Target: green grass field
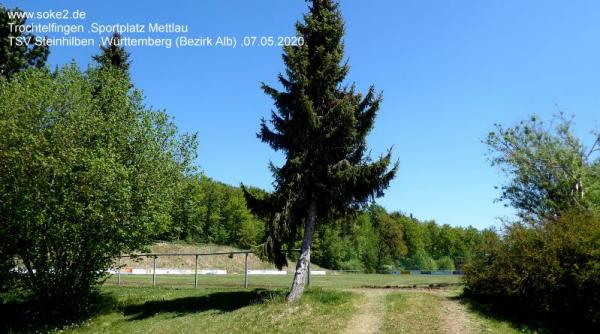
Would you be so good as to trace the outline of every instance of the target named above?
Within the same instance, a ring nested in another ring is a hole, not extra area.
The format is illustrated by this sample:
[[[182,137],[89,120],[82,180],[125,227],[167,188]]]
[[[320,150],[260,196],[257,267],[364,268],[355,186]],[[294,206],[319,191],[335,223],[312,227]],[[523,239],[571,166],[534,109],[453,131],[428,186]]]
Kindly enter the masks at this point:
[[[199,288],[193,288],[193,275],[174,276],[170,275],[157,276],[157,287],[151,287],[151,276],[122,276],[122,286],[115,286],[116,280],[113,276],[101,287],[103,306],[94,316],[82,323],[55,330],[62,333],[283,333],[489,333],[511,334],[526,332],[520,331],[509,322],[497,319],[483,314],[459,298],[462,291],[461,276],[344,274],[340,275],[314,276],[310,287],[299,302],[291,304],[285,303],[285,295],[292,279],[291,275],[283,276],[250,275],[250,288],[242,288],[244,275],[202,275]],[[402,286],[411,288],[390,288],[394,286]]]
[[[298,303],[288,304],[284,302],[286,288],[273,288],[269,289],[211,288],[125,287],[105,286],[101,289],[105,295],[111,297],[112,301],[104,311],[82,324],[62,329],[64,333],[261,333],[489,333],[512,334],[520,332],[509,323],[487,318],[471,310],[457,298],[461,291],[460,287],[437,289],[352,289],[309,288]]]
[[[316,290],[308,291],[299,303],[291,305],[284,303],[285,290],[281,289],[268,290],[258,289],[218,289],[126,288],[104,288],[105,292],[114,296],[115,302],[113,308],[79,326],[65,330],[66,333],[308,333],[337,332],[345,326],[354,311],[353,296],[352,292]]]
[[[388,286],[408,286],[412,285],[425,286],[432,284],[454,284],[462,282],[462,277],[458,275],[395,275],[373,274],[340,274],[338,275],[315,275],[311,277],[311,285],[315,287],[357,288],[365,286],[383,287]],[[199,275],[199,287],[244,287],[244,274],[229,274],[227,275]],[[265,287],[269,288],[284,287],[290,287],[293,275],[248,275],[248,281],[249,287]],[[157,275],[156,280],[157,286],[168,287],[194,287],[194,275]],[[126,286],[152,286],[152,275],[121,275],[121,285]],[[113,274],[104,284],[110,286],[117,284],[117,278]]]

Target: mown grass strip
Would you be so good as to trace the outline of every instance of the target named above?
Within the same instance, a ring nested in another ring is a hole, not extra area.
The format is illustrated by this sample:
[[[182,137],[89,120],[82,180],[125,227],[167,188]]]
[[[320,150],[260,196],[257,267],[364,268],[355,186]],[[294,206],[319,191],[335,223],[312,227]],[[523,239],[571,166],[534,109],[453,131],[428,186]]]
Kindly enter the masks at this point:
[[[355,295],[351,292],[316,289],[309,289],[298,304],[288,304],[284,302],[285,290],[279,289],[272,290],[258,289],[207,289],[127,288],[104,288],[115,300],[112,308],[81,325],[66,330],[66,333],[234,333],[310,333],[337,332],[346,325],[354,311],[353,299]]]

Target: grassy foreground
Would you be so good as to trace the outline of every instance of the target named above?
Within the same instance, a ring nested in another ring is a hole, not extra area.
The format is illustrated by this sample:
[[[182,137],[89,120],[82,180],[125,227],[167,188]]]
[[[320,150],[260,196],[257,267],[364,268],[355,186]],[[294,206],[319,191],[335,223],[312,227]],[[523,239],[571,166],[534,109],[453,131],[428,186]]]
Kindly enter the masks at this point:
[[[291,278],[286,276],[250,276],[252,284],[265,286],[245,289],[239,287],[243,282],[243,275],[202,276],[201,286],[196,289],[191,286],[190,277],[159,276],[159,282],[176,286],[143,286],[136,280],[143,279],[146,284],[151,284],[151,277],[123,276],[123,287],[106,284],[100,288],[104,296],[101,311],[83,323],[57,330],[62,333],[324,333],[494,333],[509,334],[526,332],[507,321],[498,319],[475,308],[459,298],[462,291],[462,286],[428,287],[433,283],[457,283],[461,278],[452,276],[352,275],[314,276],[310,287],[298,303],[286,304],[284,300]],[[17,323],[13,328],[8,321],[8,331],[21,329]],[[398,285],[412,288],[381,288]],[[209,284],[210,280],[216,285],[221,285],[215,288]]]
[[[192,289],[188,288],[104,287],[102,292],[113,297],[112,305],[103,312],[84,323],[61,331],[65,333],[353,333],[361,331],[383,333],[489,333],[514,334],[522,332],[509,323],[486,317],[474,311],[457,299],[461,288],[437,289],[347,289],[341,290],[314,288],[308,289],[301,301],[295,304],[286,304],[284,300],[286,289],[216,289],[210,288]]]
[[[299,303],[291,305],[284,303],[285,290],[281,289],[274,290],[252,289],[199,289],[145,288],[104,288],[106,292],[113,295],[115,299],[113,308],[77,327],[65,330],[66,333],[274,333],[313,333],[336,332],[343,328],[354,312],[353,296],[351,292],[314,289],[307,292]]]
[[[509,322],[489,317],[473,311],[466,305],[459,300],[461,289],[445,289],[441,290],[419,291],[408,291],[391,293],[386,296],[385,305],[385,314],[380,331],[384,333],[485,333],[514,334],[522,332]]]

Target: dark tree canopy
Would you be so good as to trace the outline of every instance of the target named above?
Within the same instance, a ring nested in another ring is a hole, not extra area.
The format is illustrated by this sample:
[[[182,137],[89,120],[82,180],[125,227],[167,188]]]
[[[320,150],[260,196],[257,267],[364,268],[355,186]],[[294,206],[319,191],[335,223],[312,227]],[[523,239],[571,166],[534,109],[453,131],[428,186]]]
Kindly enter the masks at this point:
[[[286,160],[283,166],[270,166],[274,176],[274,193],[267,201],[250,198],[249,203],[258,212],[272,213],[267,252],[279,267],[285,264],[285,257],[281,256],[281,245],[296,240],[297,230],[305,224],[311,211],[322,223],[363,205],[371,198],[381,196],[394,176],[397,168],[391,161],[391,151],[373,162],[366,153],[366,136],[372,128],[382,97],[372,86],[365,95],[356,92],[354,85],[345,85],[344,81],[350,68],[344,60],[344,24],[338,3],[330,0],[312,0],[303,21],[296,24],[297,34],[304,38],[305,44],[285,47],[283,57],[286,69],[279,77],[282,90],[263,83],[262,88],[273,99],[277,110],[272,112],[270,123],[263,119],[258,137],[277,151],[283,152]]]
[[[49,50],[48,46],[44,44],[36,45],[36,36],[31,33],[22,33],[14,27],[25,25],[26,18],[13,18],[9,17],[9,12],[18,13],[22,12],[17,8],[10,10],[0,4],[0,76],[9,77],[15,73],[25,69],[31,66],[40,68],[44,66],[48,56]]]
[[[114,32],[112,36],[108,45],[100,45],[101,53],[92,57],[97,62],[102,66],[106,67],[111,66],[121,70],[125,73],[129,72],[130,61],[129,58],[129,54],[120,44],[121,38],[121,34],[118,32]]]

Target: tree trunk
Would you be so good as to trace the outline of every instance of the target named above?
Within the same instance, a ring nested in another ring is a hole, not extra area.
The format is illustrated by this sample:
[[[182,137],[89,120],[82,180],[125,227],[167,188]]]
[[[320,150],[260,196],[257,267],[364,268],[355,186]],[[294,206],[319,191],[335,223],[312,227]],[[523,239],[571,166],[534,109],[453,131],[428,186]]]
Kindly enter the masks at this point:
[[[304,291],[305,283],[305,279],[309,262],[310,264],[310,249],[312,242],[313,235],[316,218],[316,201],[312,200],[309,206],[305,227],[303,245],[302,243],[301,253],[298,259],[295,273],[291,289],[286,298],[287,302],[293,302],[299,299]]]

